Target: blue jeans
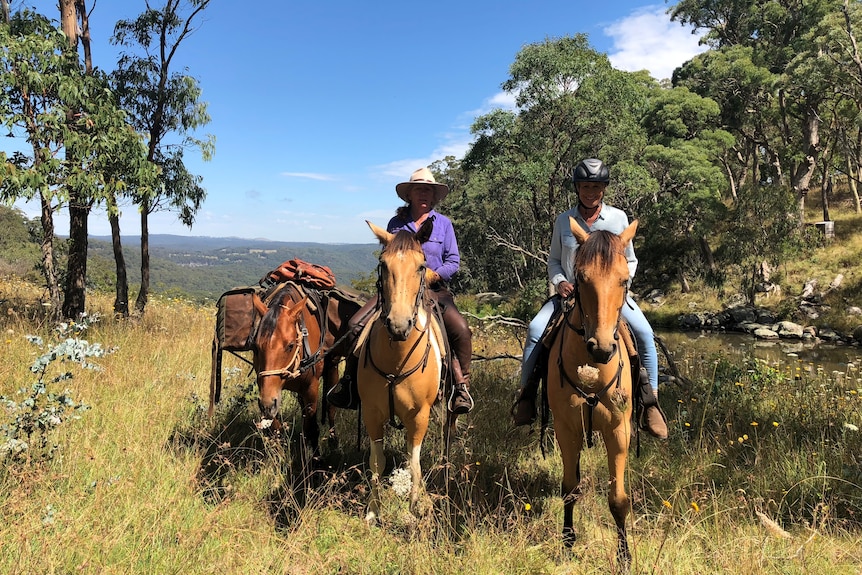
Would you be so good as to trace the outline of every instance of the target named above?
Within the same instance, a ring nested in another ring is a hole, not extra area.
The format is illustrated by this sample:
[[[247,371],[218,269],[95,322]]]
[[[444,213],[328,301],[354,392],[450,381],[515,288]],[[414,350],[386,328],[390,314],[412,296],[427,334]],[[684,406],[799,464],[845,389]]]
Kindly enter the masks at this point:
[[[628,324],[636,339],[640,358],[649,375],[649,380],[652,388],[657,394],[658,382],[658,362],[653,330],[638,305],[628,296],[622,308],[622,316]],[[537,344],[555,310],[560,304],[560,297],[553,297],[545,303],[538,313],[530,322],[522,359],[521,382],[522,389],[532,373],[541,350],[536,349]]]

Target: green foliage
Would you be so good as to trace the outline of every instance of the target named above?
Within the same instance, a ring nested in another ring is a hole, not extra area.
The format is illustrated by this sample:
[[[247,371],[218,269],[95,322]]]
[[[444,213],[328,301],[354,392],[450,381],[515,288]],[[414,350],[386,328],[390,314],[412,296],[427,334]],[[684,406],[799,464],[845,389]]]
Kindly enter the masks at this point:
[[[793,198],[791,190],[774,186],[754,186],[741,195],[740,200],[730,215],[732,232],[722,235],[722,244],[716,252],[716,257],[725,261],[728,265],[737,267],[742,290],[747,296],[749,302],[753,303],[758,275],[757,269],[760,263],[766,261],[775,268],[792,256],[799,253],[803,245],[798,223],[793,214]]]
[[[55,333],[61,339],[53,345],[46,348],[42,338],[37,336],[27,336],[28,341],[46,351],[33,362],[30,370],[38,379],[28,387],[18,391],[24,397],[19,402],[1,395],[0,400],[9,420],[0,426],[3,433],[3,442],[0,446],[0,459],[4,464],[44,462],[53,459],[59,447],[51,440],[62,424],[80,418],[80,413],[89,409],[88,405],[76,402],[68,388],[60,392],[52,390],[57,384],[70,380],[73,376],[72,372],[63,370],[48,379],[49,373],[55,362],[70,362],[86,369],[98,370],[99,366],[89,362],[89,358],[103,356],[113,350],[105,350],[99,343],[92,344],[78,337],[96,321],[99,317],[84,317],[81,322],[74,324],[59,324]],[[72,334],[76,337],[64,337]]]

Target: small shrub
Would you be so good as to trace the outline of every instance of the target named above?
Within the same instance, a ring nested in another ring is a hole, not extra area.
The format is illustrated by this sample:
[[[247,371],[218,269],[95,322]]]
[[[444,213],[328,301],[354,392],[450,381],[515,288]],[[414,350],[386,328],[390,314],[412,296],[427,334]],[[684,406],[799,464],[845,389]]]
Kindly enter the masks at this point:
[[[52,440],[53,432],[64,422],[80,418],[79,414],[90,408],[85,404],[76,402],[68,389],[54,391],[52,387],[73,377],[72,372],[63,370],[49,378],[49,369],[58,362],[73,362],[86,369],[100,369],[97,365],[90,363],[89,358],[102,356],[114,350],[105,350],[99,343],[92,344],[77,337],[65,337],[83,333],[99,317],[85,317],[80,323],[59,324],[56,331],[60,341],[46,349],[44,353],[36,359],[29,369],[38,379],[29,386],[21,389],[17,393],[24,398],[17,400],[0,395],[0,403],[4,408],[9,420],[1,426],[0,461],[23,463],[52,460],[58,447]],[[46,347],[40,336],[27,335],[28,341],[41,349]]]

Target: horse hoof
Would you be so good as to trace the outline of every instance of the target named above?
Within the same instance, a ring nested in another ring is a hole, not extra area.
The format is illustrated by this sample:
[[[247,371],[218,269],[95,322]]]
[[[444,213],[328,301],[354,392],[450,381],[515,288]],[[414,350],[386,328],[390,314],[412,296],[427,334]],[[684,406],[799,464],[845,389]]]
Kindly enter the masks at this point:
[[[370,511],[365,515],[365,521],[367,525],[373,527],[377,525],[379,521],[378,515],[374,512]]]

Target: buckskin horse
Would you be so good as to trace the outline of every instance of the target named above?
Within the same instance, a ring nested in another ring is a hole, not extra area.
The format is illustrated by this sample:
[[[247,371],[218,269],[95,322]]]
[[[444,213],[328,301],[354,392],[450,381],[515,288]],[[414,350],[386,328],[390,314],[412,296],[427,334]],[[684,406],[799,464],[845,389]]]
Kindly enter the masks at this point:
[[[568,547],[574,543],[576,536],[573,525],[573,508],[580,494],[580,454],[585,438],[592,447],[593,431],[599,432],[606,447],[609,472],[608,502],[618,535],[617,558],[624,571],[631,563],[625,521],[630,507],[624,477],[632,428],[632,381],[629,356],[619,338],[619,329],[627,329],[621,321],[621,313],[628,287],[629,272],[623,248],[634,238],[637,227],[636,219],[619,236],[607,231],[587,232],[571,217],[570,227],[579,244],[574,263],[574,292],[563,304],[563,319],[549,350],[547,398],[553,417],[554,432],[562,456],[563,474],[561,494],[564,499],[563,541]]]
[[[290,282],[277,285],[263,301],[256,293],[253,297],[254,306],[261,319],[254,337],[254,355],[253,362],[259,389],[259,405],[262,417],[272,421],[273,429],[281,429],[280,411],[282,390],[293,391],[299,400],[302,418],[302,435],[308,447],[318,456],[320,431],[317,416],[321,377],[327,388],[337,381],[337,363],[348,352],[341,343],[349,319],[359,308],[359,304],[332,296],[331,292],[323,292]],[[329,407],[326,414],[330,423],[329,436],[333,437],[334,408]]]
[[[442,324],[432,312],[432,303],[425,292],[425,257],[421,245],[430,235],[433,223],[427,220],[415,234],[404,229],[394,235],[368,221],[369,226],[383,246],[379,259],[377,288],[379,313],[365,330],[367,334],[360,348],[357,383],[362,405],[363,421],[371,442],[370,452],[371,490],[366,518],[367,523],[376,523],[380,512],[380,477],[384,469],[384,428],[387,423],[404,428],[410,474],[412,482],[409,496],[410,510],[415,516],[423,485],[420,458],[422,443],[428,428],[431,409],[437,400],[444,376],[445,338],[441,330]],[[447,438],[456,417],[450,413],[447,424]]]

